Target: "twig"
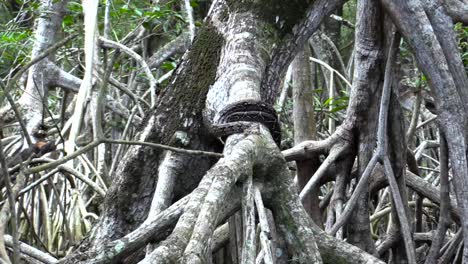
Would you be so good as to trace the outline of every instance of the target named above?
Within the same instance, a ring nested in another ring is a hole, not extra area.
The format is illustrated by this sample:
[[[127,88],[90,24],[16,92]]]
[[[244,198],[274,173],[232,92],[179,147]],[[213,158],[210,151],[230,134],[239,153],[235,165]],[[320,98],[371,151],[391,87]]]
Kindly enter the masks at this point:
[[[149,67],[152,69],[158,68],[162,63],[174,54],[178,52],[182,52],[186,50],[190,44],[190,32],[183,32],[173,40],[167,43],[163,46],[157,51],[148,59],[147,59]]]
[[[341,23],[347,27],[353,29],[355,28],[355,25],[351,22],[347,20],[340,16],[334,15],[336,14],[331,14],[330,17],[331,18]]]
[[[193,155],[204,155],[213,157],[222,158],[223,154],[219,153],[197,150],[184,149],[161,144],[155,143],[136,141],[115,140],[111,139],[101,139],[102,143],[127,144],[125,145],[141,145],[164,150],[168,150],[180,153],[183,153]]]
[[[323,177],[330,166],[335,163],[342,153],[346,150],[347,146],[340,146],[336,148],[333,148],[330,152],[330,153],[322,163],[314,174],[304,187],[300,193],[300,197],[303,202],[308,193],[312,190],[315,189],[320,182],[321,178]]]
[[[253,193],[254,192],[255,205],[257,209],[261,231],[260,234],[260,240],[262,247],[262,251],[264,255],[262,260],[267,264],[271,264],[275,263],[274,260],[274,255],[272,251],[272,247],[270,239],[271,239],[271,233],[270,228],[268,222],[266,210],[264,206],[260,190],[258,186],[254,185]],[[262,255],[259,252],[258,256]]]
[[[70,174],[74,176],[86,184],[97,193],[102,197],[105,197],[106,193],[106,191],[100,187],[97,183],[93,182],[90,178],[86,177],[85,175],[74,169],[64,165],[60,165],[59,167],[58,165],[58,169],[62,171]]]
[[[99,144],[104,143],[122,144],[131,145],[140,145],[160,149],[166,150],[193,155],[203,155],[220,158],[223,157],[223,154],[219,153],[197,150],[182,149],[161,144],[147,142],[133,141],[116,140],[110,139],[98,139],[91,142],[84,147],[74,152],[73,153],[53,162],[37,166],[29,169],[25,171],[25,174],[30,174],[39,172],[48,169],[54,168],[75,158],[83,154],[99,145]]]
[[[65,232],[68,237],[69,240],[67,242],[72,244],[73,245],[75,241],[73,234],[72,236],[71,227],[69,223],[73,220],[68,218],[67,219],[66,208],[66,202],[64,201],[62,202],[58,202],[57,204],[59,209],[62,214],[63,218],[63,227],[61,228],[65,229]],[[46,178],[47,181],[53,191],[58,200],[61,197],[58,191],[56,186],[52,181],[50,178]]]
[[[54,168],[71,160],[87,152],[102,143],[100,140],[95,140],[90,143],[84,147],[76,151],[69,155],[65,156],[62,158],[49,163],[30,168],[25,171],[25,174],[28,174],[37,173],[41,171]]]
[[[456,252],[455,252],[458,246],[462,243],[463,239],[463,233],[461,228],[456,234],[455,237],[450,240],[441,250],[443,252],[445,248],[445,251],[441,257],[440,256],[438,264],[445,264],[449,263],[453,256]]]
[[[16,106],[16,105],[13,99],[9,93],[9,92],[0,79],[0,87],[3,89],[4,95],[7,99],[10,105],[14,112],[24,136],[29,147],[31,148],[33,144],[25,125],[20,112]]]
[[[67,37],[61,41],[51,46],[36,57],[31,60],[31,61],[24,66],[8,81],[6,86],[5,91],[9,91],[14,83],[16,83],[19,78],[32,66],[43,59],[50,55],[53,52],[59,48],[64,45],[69,41],[73,39],[79,35],[79,33],[75,33]],[[0,104],[3,100],[3,96],[0,96]]]
[[[113,156],[113,160],[111,164],[111,166],[109,170],[109,175],[113,175],[114,172],[120,160],[120,156],[122,152],[125,145],[119,144]],[[129,117],[126,124],[124,129],[121,135],[120,136],[123,141],[129,132],[130,127],[133,122],[132,121],[134,117],[136,114],[137,110],[136,105],[132,110],[132,112]]]
[[[415,133],[419,117],[421,104],[422,98],[422,94],[421,85],[418,85],[417,90],[416,99],[414,103],[414,108],[409,128],[406,135],[407,140],[407,144],[411,144],[414,134]],[[422,83],[422,80],[419,82]]]
[[[36,187],[37,186],[41,183],[46,180],[50,177],[56,174],[59,170],[57,169],[53,169],[53,170],[49,172],[40,178],[21,190],[18,194],[18,196],[20,196]]]
[[[10,220],[9,213],[10,213],[12,217],[13,245],[14,252],[13,259],[14,263],[19,263],[19,252],[18,241],[19,241],[17,229],[17,221],[15,205],[15,200],[13,192],[11,185],[10,176],[7,169],[7,164],[5,158],[2,144],[0,143],[0,162],[2,173],[4,177],[3,181],[6,188],[7,193],[8,203],[5,204],[0,213],[0,256],[7,262],[11,262],[6,252],[4,243],[3,239],[8,220]]]
[[[21,242],[19,242],[19,246],[20,252],[35,259],[47,264],[53,264],[58,263],[58,260],[52,256],[46,253],[41,251],[34,247],[28,245],[28,244]],[[4,236],[5,242],[5,244],[10,247],[13,247],[13,239],[10,235],[6,235]]]
[[[444,136],[441,131],[439,135],[440,139],[440,196],[441,200],[440,204],[439,221],[436,232],[434,234],[430,250],[425,262],[425,264],[436,264],[438,260],[439,256],[439,252],[445,237],[445,234],[451,222],[450,219],[450,203],[448,167],[448,155],[447,144]]]
[[[419,129],[424,126],[436,120],[438,116],[435,115],[433,116],[427,120],[423,122],[416,127],[416,130]]]
[[[150,108],[151,107],[149,103],[134,93],[130,90],[123,84],[121,83],[117,80],[112,77],[109,78],[109,83],[120,90],[128,95],[137,103],[138,101],[143,103],[146,107]]]
[[[338,74],[336,75],[345,82],[345,84],[351,88],[352,88],[352,84],[340,73],[335,69],[328,64],[321,60],[311,57],[310,58],[311,61],[319,64],[323,66],[331,72],[331,73],[336,74]]]
[[[106,44],[114,48],[117,48],[121,50],[134,59],[139,63],[145,72],[148,78],[150,83],[151,99],[151,104],[152,108],[155,104],[156,96],[156,86],[157,82],[145,60],[138,54],[129,48],[122,44],[117,42],[100,37],[99,40],[105,44]]]
[[[21,190],[18,194],[18,196],[20,196],[31,190],[37,186],[44,181],[51,177],[58,172],[61,171],[71,174],[86,184],[97,193],[102,197],[104,197],[106,193],[101,187],[84,175],[77,171],[67,166],[63,165],[59,165],[56,169],[54,169],[43,176],[39,179],[30,184],[26,187]]]

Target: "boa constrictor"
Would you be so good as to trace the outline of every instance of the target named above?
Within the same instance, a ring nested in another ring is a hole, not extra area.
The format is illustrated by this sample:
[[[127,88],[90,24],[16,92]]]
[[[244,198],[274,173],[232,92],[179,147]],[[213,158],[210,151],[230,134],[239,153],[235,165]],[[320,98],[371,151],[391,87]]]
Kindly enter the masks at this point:
[[[256,123],[260,123],[266,126],[269,130],[274,140],[278,146],[280,146],[281,140],[281,129],[278,117],[274,108],[270,105],[260,101],[252,100],[243,100],[226,106],[219,114],[220,117],[217,123],[212,125],[210,129],[215,136],[225,138],[230,135],[243,132],[253,127]]]

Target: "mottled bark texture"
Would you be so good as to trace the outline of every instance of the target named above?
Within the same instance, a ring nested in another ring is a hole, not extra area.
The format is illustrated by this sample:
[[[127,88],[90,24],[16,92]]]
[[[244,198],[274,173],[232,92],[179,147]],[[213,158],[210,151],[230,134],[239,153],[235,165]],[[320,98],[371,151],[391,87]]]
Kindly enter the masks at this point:
[[[357,18],[355,38],[355,63],[356,67],[354,72],[352,96],[356,96],[358,104],[355,113],[348,114],[348,118],[352,119],[355,118],[357,125],[356,132],[357,134],[356,139],[358,143],[357,149],[358,175],[362,175],[373,154],[373,150],[376,146],[376,137],[378,113],[381,91],[383,83],[383,69],[384,65],[383,50],[383,40],[384,36],[383,23],[383,12],[380,4],[375,1],[369,0],[359,0],[357,8]],[[357,209],[353,213],[347,228],[349,242],[369,252],[375,252],[375,247],[371,235],[369,217],[369,195],[367,186],[358,199]]]
[[[31,66],[29,70],[24,92],[17,102],[17,106],[19,109],[25,122],[29,136],[33,136],[33,131],[37,131],[43,120],[44,111],[44,107],[47,107],[47,102],[48,90],[54,86],[67,82],[70,78],[64,78],[64,81],[59,81],[59,76],[62,71],[58,70],[54,63],[54,51],[53,54]],[[55,1],[49,0],[40,0],[40,14],[35,21],[35,31],[34,40],[31,56],[32,59],[38,57],[60,39],[62,17],[65,15],[65,8],[68,0]],[[6,117],[11,116],[12,109],[8,107],[0,110],[0,124],[4,124],[12,121]],[[35,143],[36,138],[32,137],[33,143]]]
[[[261,89],[267,103],[273,103],[279,91],[279,85],[285,72],[286,68],[291,62],[298,51],[303,48],[304,44],[317,29],[322,21],[326,17],[339,7],[344,4],[345,0],[318,0],[309,5],[306,11],[305,17],[295,16],[301,19],[294,24],[292,24],[292,32],[285,34],[275,51],[271,64],[267,67],[266,72],[261,84]],[[287,10],[290,15],[292,10],[292,9]]]
[[[293,99],[293,111],[294,133],[294,143],[298,144],[306,140],[317,140],[316,130],[316,126],[314,110],[314,102],[313,77],[310,60],[311,54],[310,48],[307,44],[303,50],[299,52],[291,65],[292,69]],[[319,166],[319,161],[318,156],[302,161],[296,161],[297,167],[297,177],[299,189],[302,189],[307,183]],[[303,204],[309,214],[317,225],[322,226],[322,219],[319,204],[319,189],[315,188],[303,200]]]
[[[274,69],[281,76],[287,64],[294,58],[296,49],[288,46],[302,47],[324,17],[343,1],[317,1],[311,5],[306,1],[215,1],[189,52],[185,54],[168,88],[163,91],[155,107],[147,114],[138,139],[146,141],[170,144],[172,136],[178,131],[187,132],[190,141],[186,148],[209,150],[220,150],[219,140],[208,134],[205,126],[215,123],[219,112],[228,104],[246,99],[264,101],[276,91],[275,81],[264,75]],[[251,139],[224,153],[235,159],[237,169],[231,171],[218,162],[216,166],[209,170],[216,160],[201,156],[188,156],[180,166],[185,169],[177,176],[174,201],[192,191],[205,174],[198,190],[199,198],[192,196],[172,235],[155,250],[146,261],[156,260],[160,263],[179,261],[201,263],[209,251],[207,247],[220,214],[218,209],[224,203],[227,192],[238,179],[243,180],[248,172],[234,173],[240,169],[253,173],[254,181],[266,184],[273,181],[272,194],[282,194],[266,200],[267,207],[273,209],[278,229],[286,242],[283,252],[291,260],[301,263],[317,263],[321,259],[314,236],[321,241],[319,247],[329,264],[336,260],[347,263],[380,263],[377,259],[350,245],[327,236],[313,225],[301,205],[291,178],[288,174],[286,165],[266,128],[260,127],[260,132],[251,131]],[[164,234],[146,235],[139,239],[134,234],[142,234],[142,228],[147,227],[147,223],[130,233],[146,219],[163,153],[159,151],[141,146],[130,147],[118,168],[104,203],[102,216],[89,237],[74,253],[74,257],[63,261],[70,263],[77,259],[91,259],[98,254],[101,261],[122,259],[129,247],[134,250],[141,247],[151,239],[160,240]],[[243,162],[241,157],[234,155],[238,151],[243,152],[251,148],[257,155],[249,154],[250,160]],[[214,191],[212,196],[202,189],[209,186]],[[127,239],[133,239],[132,245],[126,245]],[[281,59],[272,59],[281,52]],[[221,177],[209,177],[215,172]],[[254,162],[253,166],[248,166],[249,162]],[[270,87],[262,91],[261,87]]]
[[[447,12],[455,22],[461,22],[465,24],[466,26],[468,23],[468,1],[466,0],[442,0],[437,1],[438,5],[440,3],[446,8]]]
[[[467,149],[468,117],[466,109],[466,87],[460,86],[456,71],[452,72],[450,64],[450,58],[443,49],[450,41],[449,36],[442,35],[440,31],[444,24],[438,25],[432,25],[436,15],[428,8],[428,15],[420,1],[382,0],[382,2],[393,21],[412,49],[418,62],[419,66],[428,78],[428,82],[435,99],[438,116],[442,131],[447,137],[448,150],[454,179],[456,197],[462,216],[462,228],[464,235],[463,261],[468,262],[468,177]],[[458,54],[458,49],[449,51]],[[448,40],[440,40],[444,37]]]
[[[149,112],[138,136],[138,140],[168,144],[172,144],[171,140],[177,131],[185,131],[189,137],[187,148],[214,151],[218,145],[214,139],[205,135],[203,131],[202,113],[208,88],[214,81],[219,58],[219,49],[224,41],[211,23],[207,23],[198,33],[197,39],[191,47],[192,52],[186,54],[183,61],[176,70],[175,76],[172,81],[170,87],[163,91],[154,109]],[[132,146],[127,152],[117,169],[105,201],[104,210],[99,223],[94,229],[90,238],[91,246],[98,247],[104,241],[110,241],[123,236],[143,222],[147,216],[158,175],[158,168],[163,156],[161,151],[141,146]],[[185,163],[180,165],[180,171],[184,172],[178,176],[175,182],[174,199],[178,199],[192,190],[206,171],[215,161],[211,158],[191,155],[183,159]]]

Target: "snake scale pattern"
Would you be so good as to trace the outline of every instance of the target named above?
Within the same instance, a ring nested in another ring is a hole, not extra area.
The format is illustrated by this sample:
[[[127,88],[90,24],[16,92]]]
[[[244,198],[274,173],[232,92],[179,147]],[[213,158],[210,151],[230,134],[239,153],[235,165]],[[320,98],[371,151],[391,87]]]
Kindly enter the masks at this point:
[[[278,117],[273,107],[266,103],[254,100],[243,100],[227,106],[221,111],[219,120],[216,124],[212,125],[211,130],[213,134],[219,137],[225,138],[230,135],[238,133],[242,133],[257,123],[260,123],[266,126],[269,130],[274,140],[278,146],[280,146],[281,140],[281,129]]]

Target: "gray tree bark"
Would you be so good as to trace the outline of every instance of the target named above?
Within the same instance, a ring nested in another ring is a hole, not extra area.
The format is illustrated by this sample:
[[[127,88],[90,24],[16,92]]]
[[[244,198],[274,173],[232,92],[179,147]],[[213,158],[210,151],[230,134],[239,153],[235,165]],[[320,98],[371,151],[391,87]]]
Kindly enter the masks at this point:
[[[317,140],[316,130],[316,126],[314,110],[314,92],[310,60],[311,54],[310,49],[307,44],[303,50],[298,53],[292,64],[293,104],[294,143],[298,144],[306,140]],[[296,161],[297,167],[297,176],[299,190],[304,187],[312,176],[319,165],[318,157],[312,157],[311,159],[300,161]],[[319,206],[319,201],[318,197],[320,189],[316,188],[303,198],[303,203],[306,210],[318,226],[322,226],[322,218]]]
[[[412,48],[421,69],[428,77],[428,81],[436,100],[436,106],[439,120],[443,133],[447,136],[449,155],[451,161],[456,189],[455,191],[458,204],[462,212],[462,227],[464,235],[464,252],[463,256],[464,262],[468,261],[468,217],[468,193],[465,191],[468,187],[468,176],[467,147],[467,141],[468,121],[466,111],[466,87],[457,87],[454,75],[450,70],[448,60],[450,59],[444,54],[443,43],[451,42],[448,40],[441,41],[437,30],[433,27],[429,18],[425,12],[422,4],[418,1],[383,0],[382,2],[393,21],[408,43]],[[456,49],[451,52],[458,53]],[[442,27],[437,24],[436,28]]]
[[[146,141],[169,143],[172,135],[178,131],[185,131],[190,135],[188,148],[201,149],[213,151],[219,147],[217,139],[207,133],[206,124],[215,123],[219,113],[225,106],[246,99],[263,101],[266,97],[260,87],[265,74],[275,61],[271,59],[276,52],[273,43],[280,43],[280,36],[297,36],[303,45],[313,31],[302,31],[300,26],[308,25],[311,17],[316,26],[324,15],[318,7],[329,4],[319,1],[309,8],[304,4],[282,4],[277,6],[251,1],[217,1],[213,5],[204,25],[199,31],[190,52],[185,55],[177,70],[169,88],[165,90],[158,101],[155,110],[148,115],[139,138]],[[284,160],[280,155],[267,130],[260,126],[260,130],[244,139],[229,137],[227,143],[234,147],[225,149],[226,163],[235,162],[230,170],[223,165],[223,160],[218,161],[203,179],[196,192],[201,196],[192,196],[172,235],[155,249],[145,260],[161,263],[180,261],[194,263],[203,263],[218,216],[218,210],[231,187],[240,178],[253,173],[254,181],[269,186],[263,192],[266,206],[272,209],[279,232],[286,242],[283,252],[292,260],[302,263],[318,263],[321,258],[316,245],[330,264],[335,260],[348,263],[380,263],[377,259],[352,246],[328,236],[312,224],[301,205]],[[134,234],[141,233],[139,225],[145,219],[157,177],[157,169],[163,156],[161,152],[138,146],[130,148],[118,169],[105,201],[103,215],[86,242],[73,254],[65,259],[63,263],[76,263],[77,259],[87,258],[98,263],[124,258],[129,253],[126,242],[130,237],[124,235],[134,230]],[[181,167],[183,172],[177,176],[175,200],[190,192],[213,163],[213,158],[190,156]],[[291,61],[294,53],[283,53],[283,59]],[[146,235],[144,240],[138,241],[140,247],[151,238]],[[299,12],[304,12],[304,21],[296,19]],[[138,248],[134,242],[130,247],[134,249]],[[291,34],[295,27],[298,33]],[[202,190],[209,185],[210,190]],[[216,174],[223,177],[210,177]],[[320,242],[316,244],[314,237]]]

